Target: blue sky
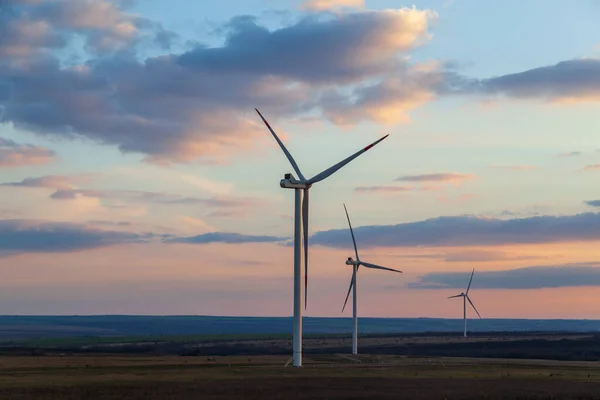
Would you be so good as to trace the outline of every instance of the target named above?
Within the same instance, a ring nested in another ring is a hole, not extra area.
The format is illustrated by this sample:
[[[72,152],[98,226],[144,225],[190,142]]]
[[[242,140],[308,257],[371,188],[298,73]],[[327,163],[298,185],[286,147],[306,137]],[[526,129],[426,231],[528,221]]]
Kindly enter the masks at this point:
[[[293,193],[279,188],[279,179],[292,169],[253,109],[258,106],[293,154],[305,174],[312,176],[387,133],[389,138],[311,190],[311,234],[333,235],[336,246],[316,242],[311,251],[317,287],[336,283],[342,298],[347,277],[328,265],[337,257],[343,261],[346,223],[341,203],[348,203],[355,226],[381,226],[369,231],[374,241],[386,239],[389,225],[417,229],[430,218],[471,216],[483,221],[523,219],[524,225],[538,227],[536,218],[567,217],[556,236],[532,242],[474,241],[467,251],[498,255],[498,248],[524,257],[491,257],[480,267],[491,273],[542,265],[568,266],[598,261],[600,232],[583,223],[596,217],[598,209],[584,202],[599,199],[600,149],[600,25],[600,7],[593,1],[488,2],[460,0],[423,1],[404,5],[395,1],[344,1],[360,7],[332,8],[333,1],[224,0],[217,5],[187,0],[90,1],[58,0],[26,5],[18,0],[9,0],[0,13],[5,28],[0,46],[0,182],[2,235],[28,244],[0,249],[0,273],[6,274],[6,285],[24,284],[36,268],[61,269],[41,257],[59,257],[78,278],[66,283],[95,286],[100,294],[110,282],[131,283],[140,269],[151,264],[153,280],[168,276],[176,293],[178,282],[195,278],[200,283],[237,276],[240,260],[232,262],[230,253],[261,265],[247,278],[259,280],[277,270],[281,279],[291,278],[291,249],[278,243],[256,243],[251,236],[290,237]],[[462,274],[474,266],[469,262],[450,262],[440,258],[405,258],[415,251],[439,255],[439,246],[425,240],[412,250],[403,245],[383,246],[373,255],[382,263],[408,262],[401,295],[433,300],[444,293],[414,284],[439,272]],[[163,237],[188,238],[209,233],[241,233],[250,240],[245,244],[163,242]],[[142,308],[104,309],[98,304],[65,310],[64,302],[77,296],[68,290],[52,312],[152,312]],[[364,287],[374,298],[365,313],[379,316],[375,304],[393,295],[380,290],[387,277],[374,276]],[[13,292],[7,311],[47,312],[49,307]],[[103,271],[100,254],[130,267],[100,275],[81,262],[94,256]],[[228,305],[182,309],[189,313],[248,314],[248,310]],[[485,288],[482,302],[495,316],[515,316],[493,305],[501,289]],[[567,316],[572,303],[566,302],[556,311],[539,306],[528,311],[533,316]],[[447,235],[473,234],[467,220],[460,220]],[[413,316],[450,316],[451,309],[423,309]],[[29,288],[55,293],[56,284],[35,281]],[[207,253],[220,272],[195,266]],[[185,269],[170,275],[171,260],[155,254],[170,254]],[[261,305],[265,300],[248,288],[248,304]],[[287,315],[288,308],[266,308],[262,315]],[[162,307],[163,312],[182,312],[180,300]],[[522,284],[516,290],[526,299],[537,289]],[[581,316],[594,317],[600,309],[583,307]],[[35,242],[62,243],[54,252]],[[68,245],[69,234],[90,242]],[[591,297],[597,287],[591,286],[582,298]],[[573,225],[589,232],[582,239]],[[400,308],[388,315],[407,316]],[[333,316],[333,308],[317,311]],[[15,273],[16,262],[27,267]],[[542,234],[542,227],[527,232]],[[496,238],[501,231],[485,233]]]

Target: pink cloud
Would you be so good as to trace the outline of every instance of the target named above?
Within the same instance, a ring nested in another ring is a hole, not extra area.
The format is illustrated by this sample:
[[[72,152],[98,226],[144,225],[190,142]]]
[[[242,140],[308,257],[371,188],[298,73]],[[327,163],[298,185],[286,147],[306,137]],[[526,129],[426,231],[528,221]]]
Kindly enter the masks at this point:
[[[360,186],[355,188],[355,191],[360,192],[371,192],[392,193],[397,193],[409,191],[413,190],[413,188],[408,186]]]
[[[593,165],[588,165],[583,168],[585,170],[599,170],[600,168],[600,164],[595,164]]]
[[[573,157],[582,155],[582,152],[580,151],[570,151],[572,152],[568,152],[559,154],[559,157]]]
[[[461,182],[465,180],[471,180],[476,178],[476,176],[471,174],[449,173],[433,173],[435,174],[430,174],[412,175],[402,176],[396,179],[396,181],[417,182]]]
[[[501,169],[522,170],[531,170],[538,169],[538,167],[537,166],[527,165],[510,165],[496,164],[493,164],[489,165],[489,168]]]
[[[365,7],[365,0],[306,0],[300,5],[300,9],[308,10],[313,11],[323,11],[332,9],[349,7],[350,8],[361,8],[361,9]]]
[[[365,121],[392,123],[407,121],[407,111],[431,99],[442,75],[441,66],[435,63],[413,64],[405,56],[429,40],[429,24],[437,17],[432,11],[413,8],[333,14],[327,19],[306,19],[279,29],[268,29],[250,17],[234,17],[223,26],[224,44],[214,47],[197,46],[183,53],[169,53],[147,58],[138,53],[138,44],[150,38],[155,41],[168,34],[157,24],[143,19],[126,10],[123,2],[69,0],[28,3],[9,16],[11,26],[40,22],[40,27],[30,29],[31,37],[18,34],[4,35],[0,48],[8,43],[29,48],[27,56],[8,58],[0,72],[0,80],[7,83],[0,88],[0,102],[4,120],[21,129],[42,135],[70,139],[75,135],[118,148],[123,152],[143,154],[147,161],[162,165],[199,160],[210,163],[221,163],[268,137],[253,110],[257,106],[270,119],[297,117],[300,110],[307,114],[316,112],[338,125],[356,124]],[[82,38],[85,50],[95,53],[95,62],[65,65],[51,55],[53,51],[77,46],[74,37]]]
[[[18,167],[25,166],[31,166],[45,164],[52,162],[56,159],[56,154],[52,151],[43,147],[30,144],[19,144],[11,140],[0,138],[0,168]]]

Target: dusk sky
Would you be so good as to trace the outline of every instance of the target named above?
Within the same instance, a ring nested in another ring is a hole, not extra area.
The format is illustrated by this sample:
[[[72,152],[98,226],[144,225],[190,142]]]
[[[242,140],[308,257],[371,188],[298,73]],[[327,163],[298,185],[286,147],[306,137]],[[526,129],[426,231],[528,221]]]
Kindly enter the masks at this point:
[[[314,175],[384,135],[390,137],[311,190],[309,300],[306,316],[351,316],[351,309],[340,314],[352,271],[344,262],[354,252],[342,203],[348,207],[363,260],[405,271],[401,274],[365,269],[359,270],[359,315],[375,317],[462,317],[462,302],[445,298],[463,291],[475,267],[471,297],[484,318],[600,318],[600,3],[594,0],[560,1],[429,0],[403,4],[395,0],[225,0],[218,2],[183,0],[0,0],[0,314],[181,314],[287,316],[292,315],[293,191],[279,188],[280,179],[293,169],[254,110],[256,106],[280,135],[306,176]]]

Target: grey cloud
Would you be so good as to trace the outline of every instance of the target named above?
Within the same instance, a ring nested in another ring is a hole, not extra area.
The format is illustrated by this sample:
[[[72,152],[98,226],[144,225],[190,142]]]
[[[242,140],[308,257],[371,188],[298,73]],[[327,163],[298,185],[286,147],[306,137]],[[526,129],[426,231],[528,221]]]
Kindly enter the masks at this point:
[[[108,192],[104,191],[97,190],[83,189],[59,189],[50,195],[50,198],[57,200],[64,200],[75,199],[79,195],[84,197],[103,198],[113,198],[116,196],[111,196]]]
[[[545,66],[511,74],[480,80],[456,76],[446,82],[445,93],[466,93],[488,95],[500,95],[512,98],[546,100],[544,101],[577,100],[599,101],[600,97],[600,59],[590,58],[583,58],[563,61],[551,66]]]
[[[572,152],[568,152],[560,154],[559,155],[559,156],[564,157],[573,157],[582,155],[582,152],[580,151],[570,151]]]
[[[538,216],[516,219],[481,218],[473,216],[442,217],[420,221],[395,225],[364,226],[353,229],[360,247],[382,247],[401,247],[424,246],[437,247],[517,244],[528,243],[550,243],[600,240],[600,213],[583,213],[569,216]],[[347,229],[336,229],[314,233],[310,243],[337,248],[348,248],[350,244],[350,237]]]
[[[600,286],[600,262],[581,263],[549,266],[535,266],[502,271],[476,271],[473,280],[472,289],[532,289],[587,286]],[[467,272],[435,272],[420,277],[420,281],[407,285],[412,288],[425,289],[465,289],[470,277],[471,271]]]
[[[501,251],[475,250],[466,250],[464,251],[455,251],[446,253],[430,254],[414,254],[402,255],[396,256],[401,258],[416,259],[440,259],[446,262],[485,262],[508,261],[512,261],[534,259],[538,259],[541,257],[521,256]]]
[[[299,8],[303,10],[313,11],[325,11],[338,9],[365,8],[364,0],[305,0],[300,4]]]
[[[1,183],[0,186],[28,187],[37,188],[49,188],[53,189],[64,188],[71,188],[71,180],[68,176],[48,175],[50,176],[32,177],[23,179],[22,181]]]
[[[592,200],[588,201],[585,201],[585,204],[592,207],[600,207],[600,200]]]
[[[413,188],[404,186],[361,186],[355,188],[355,191],[360,192],[376,192],[393,193],[409,191],[413,190]]]
[[[254,16],[240,16],[232,18],[226,26],[227,36],[225,46],[218,48],[199,47],[178,57],[178,64],[194,69],[227,73],[238,73],[264,75],[273,75],[303,82],[328,83],[353,82],[374,75],[391,72],[403,64],[395,63],[393,56],[399,52],[412,49],[425,34],[425,30],[419,29],[411,30],[410,21],[398,19],[398,14],[390,12],[344,13],[331,20],[315,16],[305,17],[294,25],[272,31],[258,24]],[[406,25],[407,35],[414,35],[414,39],[404,42],[390,40],[389,34],[398,28],[399,23]],[[307,59],[320,61],[312,66],[306,63]]]
[[[102,190],[75,188],[73,184],[86,181],[86,176],[77,176],[73,177],[56,175],[27,178],[21,181],[1,183],[0,186],[40,188],[56,189],[49,197],[55,200],[69,200],[81,196],[102,199],[125,200],[168,205],[201,205],[218,209],[217,216],[219,212],[227,213],[238,212],[259,204],[259,199],[248,197],[236,197],[232,196],[210,197],[205,198],[184,196],[170,193],[162,192],[127,190]]]
[[[538,169],[538,167],[537,166],[527,165],[519,165],[493,164],[488,166],[491,168],[498,169],[523,170],[531,170]]]
[[[436,173],[432,174],[410,175],[397,178],[396,181],[421,182],[445,182],[460,181],[474,178],[474,175],[455,173]]]
[[[230,244],[253,243],[268,243],[281,242],[287,240],[287,238],[271,236],[267,236],[245,235],[237,233],[215,232],[195,236],[174,238],[165,240],[165,242],[170,243],[206,244],[211,243],[226,243]]]
[[[265,138],[265,133],[252,109],[257,106],[273,119],[311,112],[322,112],[336,123],[371,107],[361,118],[381,120],[377,110],[383,107],[364,86],[364,82],[379,82],[386,87],[389,79],[421,73],[398,56],[421,44],[428,38],[427,23],[432,16],[428,12],[410,9],[402,11],[371,11],[327,16],[313,15],[280,29],[270,30],[258,24],[255,18],[247,16],[233,18],[224,29],[226,42],[220,47],[197,46],[184,54],[169,54],[143,59],[137,54],[133,43],[122,51],[98,55],[79,65],[66,65],[45,51],[49,45],[29,41],[32,54],[25,64],[10,61],[16,58],[0,58],[0,81],[9,93],[0,96],[3,119],[16,127],[39,134],[64,138],[84,137],[98,143],[117,146],[121,151],[145,154],[151,162],[189,161],[199,158],[209,162],[230,152],[254,145],[256,138]],[[105,11],[111,16],[105,24],[92,13],[81,11],[80,0],[68,0],[62,3],[53,0],[32,6],[29,14],[17,13],[16,22],[23,23],[36,16],[51,21],[67,33],[85,31],[89,46],[98,49],[120,37],[109,22],[123,19],[139,28],[139,21],[123,11]],[[325,94],[328,90],[338,93],[355,92],[347,97],[357,100],[346,104],[327,101]],[[405,108],[412,107],[412,94],[402,93]],[[421,92],[430,88],[419,88],[417,102],[423,101]],[[400,112],[398,103],[393,103],[395,112]]]
[[[11,220],[0,220],[0,255],[8,255],[37,252],[67,252],[78,251],[127,243],[139,243],[148,240],[152,235],[142,235],[117,231],[108,231],[89,228],[84,225],[21,219],[13,219]]]
[[[191,197],[187,197],[174,194],[159,192],[124,190],[100,190],[78,189],[60,189],[50,195],[51,199],[62,200],[74,199],[78,196],[90,197],[102,199],[127,200],[131,201],[146,202],[165,205],[202,205],[207,207],[219,209],[224,212],[239,211],[258,204],[258,199],[239,197],[215,197],[209,198]]]
[[[135,225],[133,222],[127,221],[112,221],[96,220],[92,220],[88,222],[91,224],[97,225],[101,225],[117,227],[131,227]]]
[[[585,98],[589,97],[598,99],[600,95],[600,59],[577,59],[576,60],[564,61],[552,66],[541,67],[519,73],[511,74],[483,81],[484,90],[489,93],[496,93],[519,98],[571,99]]]
[[[0,168],[7,167],[15,167],[37,165],[49,163],[55,160],[56,154],[52,151],[43,147],[30,144],[20,144],[8,139],[0,138]]]
[[[583,168],[583,170],[587,171],[591,171],[600,170],[600,164],[595,164],[591,165],[588,165]]]
[[[41,50],[66,48],[76,36],[83,39],[85,50],[95,53],[106,53],[125,49],[137,43],[146,31],[163,47],[168,44],[174,34],[164,29],[161,24],[146,19],[127,12],[123,9],[132,5],[125,2],[105,0],[61,0],[27,1],[5,0],[0,4],[0,34],[2,38],[0,45],[0,55],[21,59],[34,56]]]

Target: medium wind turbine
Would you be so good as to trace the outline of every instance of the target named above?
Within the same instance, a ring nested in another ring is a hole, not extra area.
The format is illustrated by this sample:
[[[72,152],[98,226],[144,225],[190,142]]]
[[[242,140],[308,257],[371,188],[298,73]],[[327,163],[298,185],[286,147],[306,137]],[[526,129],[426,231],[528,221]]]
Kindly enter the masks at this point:
[[[305,309],[308,277],[308,227],[309,205],[309,191],[312,185],[327,178],[353,160],[389,136],[386,135],[357,152],[311,178],[306,180],[292,156],[278,137],[267,121],[262,115],[259,110],[255,109],[281,148],[299,178],[294,177],[292,173],[286,173],[280,183],[281,188],[295,189],[294,254],[294,317],[293,340],[293,367],[302,367],[302,319],[301,260],[302,256],[301,250],[304,246],[305,288]],[[300,240],[303,235],[303,246]]]
[[[360,259],[358,255],[357,245],[346,206],[344,203],[344,207],[349,226],[355,252],[356,260],[354,260],[350,256],[346,261],[346,265],[353,265],[353,273],[349,289],[342,310],[343,313],[351,291],[353,290],[353,325],[352,348],[352,354],[358,354],[357,349],[358,324],[357,315],[357,273],[359,266],[363,266],[367,268],[384,270],[402,273],[402,271],[380,266],[362,261]]]
[[[448,297],[449,299],[451,298],[455,298],[462,297],[463,299],[463,308],[464,330],[464,336],[466,339],[467,335],[467,328],[466,309],[467,311],[466,302],[468,301],[479,317],[481,320],[481,316],[471,300],[468,295],[472,281],[474,273],[474,269],[473,269],[466,292],[453,296]]]

